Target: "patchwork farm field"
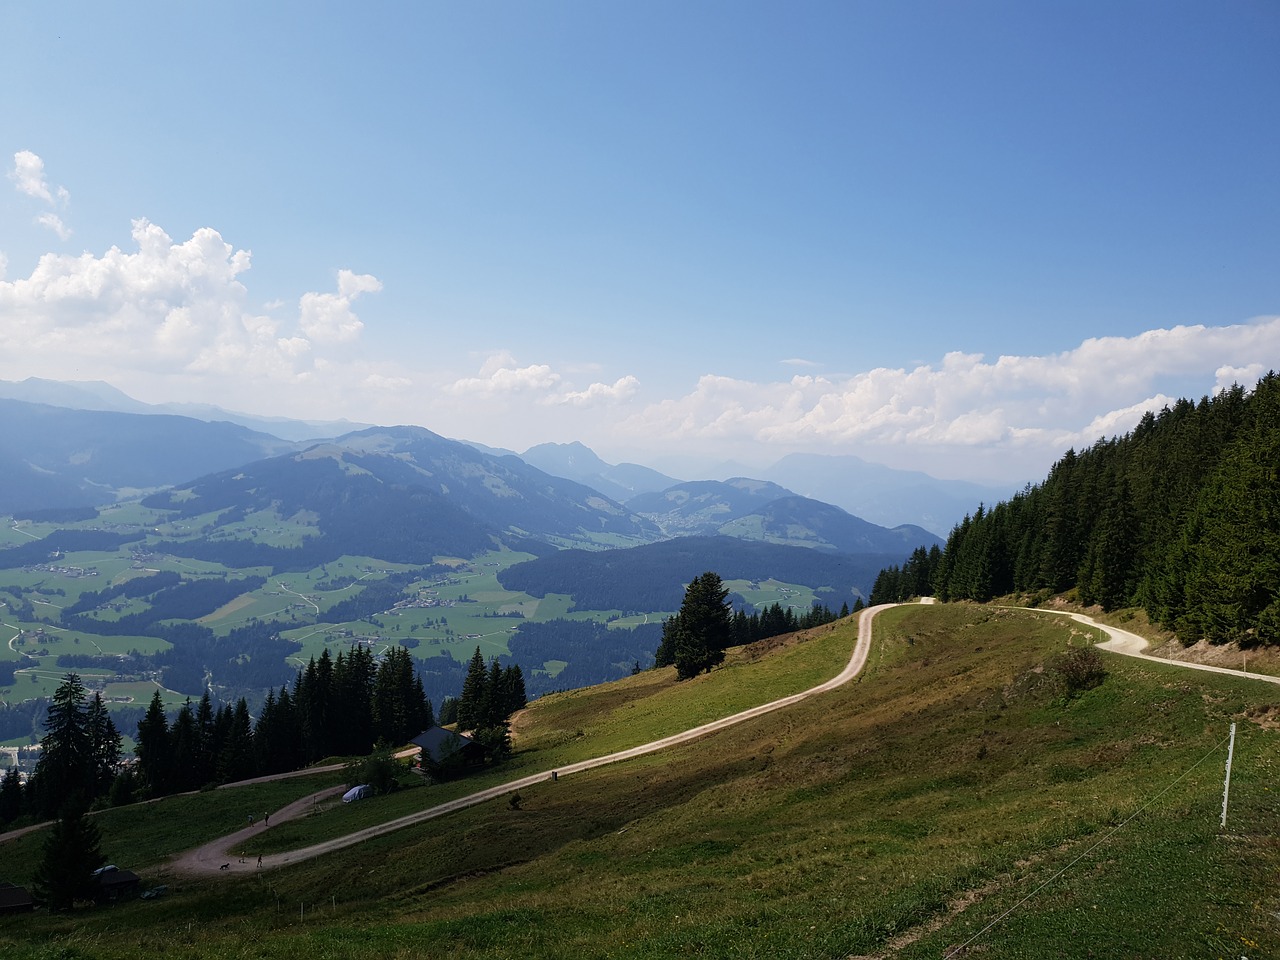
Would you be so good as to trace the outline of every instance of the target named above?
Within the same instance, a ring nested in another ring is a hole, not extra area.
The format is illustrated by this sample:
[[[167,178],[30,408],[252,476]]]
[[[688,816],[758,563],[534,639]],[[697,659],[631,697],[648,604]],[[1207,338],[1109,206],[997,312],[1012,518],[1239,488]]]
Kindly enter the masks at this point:
[[[158,690],[168,708],[201,696],[207,684],[225,702],[244,695],[255,709],[268,690],[289,682],[312,658],[335,657],[357,642],[381,653],[393,647],[407,647],[418,662],[433,701],[459,692],[462,669],[478,648],[484,658],[517,658],[536,693],[622,675],[650,662],[659,639],[661,621],[675,610],[576,609],[572,595],[554,592],[539,596],[504,587],[498,577],[511,566],[534,556],[502,547],[469,559],[439,555],[426,567],[351,553],[302,569],[278,569],[259,563],[232,564],[230,557],[254,558],[259,547],[293,549],[318,534],[317,517],[304,511],[285,518],[266,508],[239,515],[223,510],[175,519],[171,512],[132,503],[105,508],[96,520],[60,523],[0,520],[0,744],[25,745],[40,733],[28,724],[6,722],[4,710],[33,698],[47,697],[66,673],[74,670],[117,711],[135,708]],[[535,644],[518,647],[520,627],[561,623],[607,626],[608,651],[593,650],[590,666],[542,632]],[[818,598],[812,588],[767,580],[726,580],[727,587],[758,608],[773,604],[803,612]],[[35,548],[47,537],[50,549]]]

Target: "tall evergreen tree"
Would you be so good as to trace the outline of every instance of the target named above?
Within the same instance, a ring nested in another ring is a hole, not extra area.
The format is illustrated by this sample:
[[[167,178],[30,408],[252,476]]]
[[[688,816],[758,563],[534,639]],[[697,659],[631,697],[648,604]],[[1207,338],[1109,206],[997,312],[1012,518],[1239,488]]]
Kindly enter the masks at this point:
[[[85,689],[78,675],[69,672],[54,692],[46,716],[46,734],[41,742],[41,754],[33,777],[32,804],[34,811],[41,816],[52,816],[69,798],[78,797],[87,806],[97,794],[98,781],[96,761],[85,701]]]
[[[76,901],[91,899],[96,891],[94,872],[106,862],[101,850],[101,836],[95,824],[87,817],[84,802],[79,796],[68,798],[59,817],[50,829],[43,846],[42,858],[34,874],[34,895],[52,910],[72,909]]]
[[[473,730],[479,726],[484,717],[487,674],[484,660],[478,645],[469,663],[457,707],[457,727],[461,730]]]
[[[657,661],[675,664],[678,679],[687,679],[709,670],[724,660],[724,651],[732,640],[733,626],[731,610],[727,598],[728,592],[717,573],[709,571],[694,578],[687,587],[680,611],[663,623],[663,636]]]
[[[171,788],[176,791],[193,790],[205,785],[206,781],[200,779],[200,767],[197,761],[200,750],[200,739],[194,710],[189,698],[180,709],[169,731],[169,751],[171,767]]]
[[[234,782],[255,776],[253,734],[251,720],[245,698],[240,697],[231,713],[231,721],[227,736],[220,752],[218,760],[218,777],[221,782]]]
[[[161,796],[170,792],[173,776],[168,725],[160,693],[157,688],[153,693],[147,712],[138,725],[135,750],[138,760],[138,773],[149,796]]]
[[[108,795],[113,781],[122,764],[122,737],[102,700],[100,693],[95,692],[89,701],[86,712],[86,719],[90,741],[90,747],[93,765],[93,780],[92,795],[95,799]]]
[[[15,820],[22,814],[23,802],[23,790],[19,773],[17,766],[10,766],[0,781],[0,825],[5,825]]]
[[[213,782],[215,775],[215,726],[216,714],[209,689],[205,689],[195,713],[197,736],[197,748],[194,761],[196,769],[192,779],[200,786]]]

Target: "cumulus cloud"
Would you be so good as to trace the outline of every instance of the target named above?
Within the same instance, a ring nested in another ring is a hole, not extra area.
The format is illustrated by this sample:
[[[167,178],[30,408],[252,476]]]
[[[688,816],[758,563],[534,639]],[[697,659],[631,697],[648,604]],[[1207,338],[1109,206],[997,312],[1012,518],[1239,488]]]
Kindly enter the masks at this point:
[[[1280,357],[1280,316],[1227,327],[1185,326],[1147,331],[1134,337],[1089,338],[1072,350],[1049,356],[1001,356],[992,361],[979,354],[947,353],[936,363],[907,368],[879,368],[837,380],[799,375],[786,382],[760,383],[707,374],[686,396],[653,404],[624,422],[623,429],[633,437],[764,445],[779,449],[849,449],[853,445],[938,451],[1033,452],[1051,456],[1133,428],[1144,412],[1170,404],[1170,397],[1206,390],[1206,379],[1218,389],[1237,381],[1250,387],[1265,370],[1253,357]],[[1199,376],[1200,387],[1182,386]]]
[[[44,161],[37,154],[25,150],[14,153],[14,166],[8,175],[18,192],[56,207],[64,207],[70,202],[70,193],[63,186],[51,187],[45,178]],[[73,233],[58,214],[46,211],[35,218],[35,222],[51,230],[62,240],[68,239]]]
[[[132,224],[133,251],[113,247],[101,256],[44,254],[29,277],[0,282],[0,349],[23,358],[26,367],[54,376],[89,368],[97,376],[134,380],[139,375],[220,378],[239,384],[253,378],[296,384],[332,368],[323,348],[334,342],[349,343],[364,326],[351,308],[354,298],[382,287],[375,277],[340,271],[336,293],[307,293],[300,297],[297,318],[289,322],[252,308],[241,278],[251,267],[251,252],[234,248],[212,228],[200,228],[185,242],[176,242],[158,226],[142,218]]]
[[[602,403],[616,403],[633,397],[640,386],[638,379],[630,374],[619,379],[612,385],[596,382],[581,391],[568,391],[552,398],[552,402],[582,406],[586,406]]]
[[[490,398],[532,393],[543,393],[558,386],[561,378],[546,363],[517,367],[511,355],[503,353],[490,358],[483,364],[478,377],[457,379],[449,388],[451,393]]]
[[[352,310],[352,303],[361,293],[378,292],[383,288],[381,282],[371,275],[358,275],[348,270],[340,270],[338,280],[338,290],[337,294],[308,292],[301,297],[299,305],[300,316],[299,325],[302,332],[317,342],[336,343],[351,341],[358,337],[364,325]]]
[[[30,151],[23,150],[14,154],[14,169],[9,173],[9,177],[14,183],[19,192],[52,204],[54,200],[44,173],[44,162],[39,156]]]
[[[457,379],[447,389],[451,394],[491,400],[522,397],[540,404],[585,407],[618,403],[630,399],[638,390],[639,380],[633,375],[623,376],[612,384],[597,382],[578,390],[548,364],[535,364],[520,366],[510,353],[504,351],[487,357],[476,377]]]
[[[68,228],[57,214],[51,212],[47,212],[37,216],[36,222],[48,228],[62,240],[68,240],[73,232]]]

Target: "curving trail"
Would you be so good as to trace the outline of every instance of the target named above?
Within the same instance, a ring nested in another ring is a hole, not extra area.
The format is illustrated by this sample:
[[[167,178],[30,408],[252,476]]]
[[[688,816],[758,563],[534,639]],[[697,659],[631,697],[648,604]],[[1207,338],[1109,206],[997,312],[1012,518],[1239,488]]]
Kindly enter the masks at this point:
[[[369,840],[375,837],[504,796],[554,777],[571,775],[679,745],[752,718],[767,714],[836,688],[852,680],[864,667],[870,650],[874,617],[880,612],[898,604],[884,604],[864,609],[859,615],[857,639],[850,660],[837,676],[808,690],[746,710],[646,744],[520,778],[340,837],[288,852],[263,855],[260,866],[257,857],[241,859],[226,852],[265,829],[261,822],[174,857],[167,867],[175,873],[190,876],[205,876],[217,873],[240,874],[289,865]],[[1280,684],[1280,677],[1252,674],[1239,670],[1157,658],[1141,652],[1149,645],[1144,638],[1123,629],[1102,624],[1083,614],[1037,608],[1014,608],[1065,616],[1105,632],[1110,639],[1096,645],[1106,651],[1161,663],[1250,678]],[[317,801],[337,795],[343,788],[337,786],[303,798],[270,815],[277,823],[304,815]],[[934,603],[933,598],[922,598],[920,603]]]
[[[895,604],[886,604],[864,609],[859,615],[857,640],[850,661],[837,676],[808,690],[755,707],[646,744],[517,779],[340,837],[296,850],[262,856],[260,868],[256,857],[241,859],[226,852],[267,828],[259,824],[246,828],[179,855],[167,865],[172,872],[190,876],[205,876],[217,873],[240,874],[292,864],[356,844],[393,831],[510,794],[520,789],[558,777],[567,776],[682,744],[749,719],[786,707],[840,686],[857,676],[865,664],[871,646],[872,622],[876,614]],[[302,815],[317,802],[337,794],[342,788],[333,788],[302,798],[270,816],[277,823]]]
[[[1100,623],[1086,615],[1070,611],[1052,610],[1043,608],[1013,607],[1017,609],[1068,617],[1083,624],[1103,631],[1110,639],[1094,645],[1099,649],[1152,662],[1262,681],[1280,685],[1280,677],[1235,669],[1153,656],[1144,652],[1150,643],[1144,638],[1124,629]]]

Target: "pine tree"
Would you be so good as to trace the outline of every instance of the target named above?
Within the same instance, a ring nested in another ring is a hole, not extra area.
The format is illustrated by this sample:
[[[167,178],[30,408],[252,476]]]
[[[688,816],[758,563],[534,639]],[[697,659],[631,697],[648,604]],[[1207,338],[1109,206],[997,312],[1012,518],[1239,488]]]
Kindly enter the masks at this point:
[[[678,680],[688,679],[704,671],[709,671],[724,660],[724,651],[732,640],[733,632],[732,616],[727,598],[728,592],[717,573],[709,571],[697,577],[688,585],[680,610],[672,617],[664,621],[662,647],[676,668]]]
[[[52,910],[71,909],[76,901],[91,899],[96,891],[94,871],[105,863],[98,829],[85,814],[83,799],[73,797],[67,802],[44,842],[42,859],[34,874],[34,895]]]
[[[10,766],[0,782],[0,825],[5,825],[17,819],[22,814],[23,800],[23,790],[17,767]]]
[[[147,792],[152,797],[165,795],[170,792],[173,772],[171,760],[168,725],[159,689],[153,695],[146,713],[138,725],[135,752],[138,757],[138,771]]]
[[[411,728],[419,733],[435,726],[435,718],[432,702],[427,696],[421,674],[415,670],[414,688],[413,692],[414,716]],[[521,691],[523,691],[523,676],[520,680]]]
[[[234,782],[250,778],[255,775],[252,725],[245,698],[241,697],[232,711],[230,729],[218,757],[218,777],[221,782]]]
[[[213,782],[215,774],[214,760],[216,753],[214,744],[215,728],[215,712],[209,690],[205,689],[195,714],[197,737],[197,750],[195,756],[195,771],[192,780],[200,786]]]
[[[89,735],[92,772],[91,798],[96,799],[110,794],[112,783],[121,765],[122,755],[122,738],[103,702],[99,693],[95,692],[89,702],[86,712],[86,723]]]
[[[33,778],[32,805],[37,815],[52,816],[70,797],[79,797],[86,806],[96,795],[97,780],[94,754],[85,702],[85,690],[77,674],[69,673],[55,691],[47,711],[45,736],[41,742],[41,754]]]
[[[207,782],[200,779],[200,769],[197,759],[200,751],[199,734],[193,707],[189,698],[180,709],[169,731],[169,752],[172,769],[171,787],[176,791],[197,789]]]
[[[487,676],[484,660],[478,645],[469,664],[457,708],[457,726],[459,730],[473,730],[479,726],[483,718],[485,687]]]
[[[373,702],[378,671],[371,649],[363,645],[354,645],[344,657],[340,654],[335,668],[339,721],[336,733],[339,738],[337,752],[346,755],[367,753],[375,741],[375,712]]]

